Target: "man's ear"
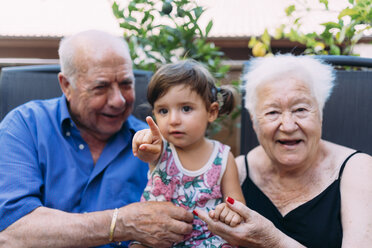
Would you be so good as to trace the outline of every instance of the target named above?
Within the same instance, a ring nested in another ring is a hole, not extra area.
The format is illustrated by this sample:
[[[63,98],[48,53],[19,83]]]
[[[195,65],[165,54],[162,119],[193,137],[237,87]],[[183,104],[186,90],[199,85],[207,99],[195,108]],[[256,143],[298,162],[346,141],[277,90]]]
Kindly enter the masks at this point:
[[[67,101],[69,101],[70,100],[72,87],[73,87],[68,79],[60,72],[58,75],[58,78],[60,86],[62,91],[66,97]]]
[[[210,122],[210,123],[217,119],[219,111],[219,106],[217,102],[213,102],[210,106],[209,111],[208,122]]]

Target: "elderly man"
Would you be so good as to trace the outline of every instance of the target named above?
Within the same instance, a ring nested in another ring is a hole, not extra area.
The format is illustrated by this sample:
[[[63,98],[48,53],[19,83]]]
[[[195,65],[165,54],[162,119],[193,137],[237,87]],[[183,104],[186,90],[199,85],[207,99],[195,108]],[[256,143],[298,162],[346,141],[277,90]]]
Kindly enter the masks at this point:
[[[128,243],[119,241],[137,240],[144,244],[159,247],[165,247],[182,240],[183,236],[192,230],[192,214],[169,203],[150,202],[137,203],[146,183],[148,166],[133,156],[131,149],[131,140],[136,131],[145,127],[144,123],[131,116],[134,99],[134,79],[129,51],[124,40],[112,36],[104,32],[91,30],[83,32],[62,40],[59,51],[61,65],[61,72],[58,77],[63,94],[60,98],[42,101],[33,101],[21,106],[10,112],[0,125],[0,247],[90,247],[95,246],[106,247],[119,246],[126,247]]]

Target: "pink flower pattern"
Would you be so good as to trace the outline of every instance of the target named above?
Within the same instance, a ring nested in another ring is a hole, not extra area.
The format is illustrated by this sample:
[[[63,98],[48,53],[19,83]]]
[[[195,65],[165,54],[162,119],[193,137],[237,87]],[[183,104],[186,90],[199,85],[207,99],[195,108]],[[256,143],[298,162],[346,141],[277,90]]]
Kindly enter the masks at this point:
[[[217,205],[222,202],[222,197],[220,183],[222,176],[226,167],[227,158],[230,148],[217,141],[213,141],[215,149],[211,156],[212,163],[204,166],[201,173],[189,175],[182,167],[178,159],[175,159],[177,156],[175,148],[167,142],[165,142],[165,148],[156,167],[150,175],[147,185],[141,198],[141,201],[169,201],[191,212],[195,209],[200,209],[206,211],[212,210]],[[220,237],[212,234],[208,229],[206,224],[194,215],[193,230],[190,234],[185,236],[184,240],[177,244],[175,244],[171,247],[194,247],[198,248],[205,247],[218,248],[222,247],[226,248],[232,246],[228,244]]]

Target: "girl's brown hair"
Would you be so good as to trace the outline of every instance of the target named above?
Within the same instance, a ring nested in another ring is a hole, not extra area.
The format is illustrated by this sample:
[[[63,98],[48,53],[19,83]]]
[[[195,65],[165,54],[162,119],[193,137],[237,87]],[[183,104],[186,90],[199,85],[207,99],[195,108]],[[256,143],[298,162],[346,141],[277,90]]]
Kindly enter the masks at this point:
[[[148,101],[153,108],[156,100],[166,94],[169,89],[174,86],[181,85],[189,86],[191,90],[196,92],[203,100],[206,106],[207,110],[213,102],[219,102],[219,116],[223,114],[228,114],[234,109],[234,98],[232,90],[227,87],[222,87],[220,88],[216,87],[214,78],[208,70],[201,64],[194,60],[188,59],[189,60],[184,60],[174,63],[164,65],[159,68],[153,76],[148,86],[147,97]]]

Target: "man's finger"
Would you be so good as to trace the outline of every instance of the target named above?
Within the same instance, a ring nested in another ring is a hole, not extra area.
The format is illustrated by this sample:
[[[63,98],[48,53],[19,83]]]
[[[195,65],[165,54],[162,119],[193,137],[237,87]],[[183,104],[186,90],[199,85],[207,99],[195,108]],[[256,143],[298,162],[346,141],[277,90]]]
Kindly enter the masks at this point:
[[[146,119],[146,121],[148,124],[152,133],[154,139],[158,139],[162,136],[161,135],[160,131],[158,127],[152,118],[153,117],[147,116]]]

